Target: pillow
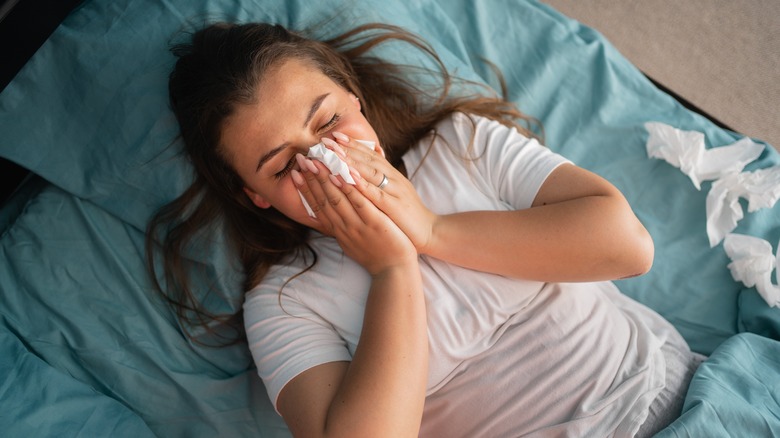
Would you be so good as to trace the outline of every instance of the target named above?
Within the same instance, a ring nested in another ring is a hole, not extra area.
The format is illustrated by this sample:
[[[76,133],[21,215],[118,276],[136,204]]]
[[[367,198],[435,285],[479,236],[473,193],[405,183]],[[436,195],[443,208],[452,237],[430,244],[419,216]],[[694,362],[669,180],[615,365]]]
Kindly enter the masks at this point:
[[[369,2],[258,0],[238,3],[227,0],[196,2],[177,0],[162,2],[147,0],[120,0],[116,1],[87,1],[66,19],[3,92],[0,96],[0,132],[4,133],[0,154],[73,194],[97,204],[142,230],[154,211],[180,194],[192,180],[192,169],[180,153],[177,140],[178,128],[167,101],[167,79],[175,61],[168,49],[174,39],[208,21],[263,21],[281,24],[294,29],[309,28],[318,35],[331,36],[361,23],[379,21],[401,25],[434,41],[457,42],[457,29],[445,27],[429,29],[420,18],[440,15],[434,2],[373,1]],[[468,74],[469,69],[439,43],[437,48],[447,63]],[[406,56],[404,51],[386,49],[393,56]],[[409,58],[409,62],[419,63],[419,59]]]

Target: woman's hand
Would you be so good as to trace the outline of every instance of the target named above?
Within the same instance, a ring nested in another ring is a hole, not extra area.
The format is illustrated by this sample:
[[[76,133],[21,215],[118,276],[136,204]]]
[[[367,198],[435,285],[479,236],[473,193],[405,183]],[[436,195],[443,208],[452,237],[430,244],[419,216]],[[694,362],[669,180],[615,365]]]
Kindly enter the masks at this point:
[[[367,198],[363,191],[369,184],[353,171],[357,185],[353,186],[336,177],[321,163],[298,156],[300,170],[291,171],[293,182],[317,216],[318,230],[336,238],[346,254],[364,267],[372,275],[371,288],[366,299],[360,341],[350,362],[330,362],[308,369],[288,382],[279,394],[278,408],[294,436],[379,437],[418,436],[424,404],[428,370],[428,344],[426,310],[417,253],[413,244],[400,228]]]
[[[565,164],[556,168],[543,183],[531,208],[511,211],[473,211],[437,216],[425,207],[410,182],[377,152],[341,134],[333,133],[339,142],[322,141],[345,158],[350,166],[358,170],[363,177],[356,179],[356,188],[372,203],[388,216],[409,238],[419,254],[425,254],[463,267],[512,277],[541,281],[558,282],[611,280],[642,274],[651,268],[653,254],[652,240],[618,189],[598,175],[573,165]],[[380,190],[384,176],[389,182]]]
[[[417,252],[411,241],[397,225],[365,196],[364,191],[369,184],[353,171],[353,177],[357,182],[356,186],[349,185],[339,177],[334,176],[321,162],[306,158],[299,154],[297,158],[301,172],[293,170],[292,177],[294,183],[316,215],[320,231],[335,238],[346,254],[374,275],[380,274],[391,268],[412,262],[416,264]]]
[[[343,157],[350,167],[356,170],[360,177],[356,179],[356,186],[364,196],[389,217],[408,237],[415,247],[418,253],[423,254],[432,237],[433,227],[438,217],[423,204],[411,182],[385,159],[379,148],[372,149],[341,133],[334,133],[337,143],[327,138],[323,139],[324,144]],[[384,178],[388,178],[386,184],[381,188]]]

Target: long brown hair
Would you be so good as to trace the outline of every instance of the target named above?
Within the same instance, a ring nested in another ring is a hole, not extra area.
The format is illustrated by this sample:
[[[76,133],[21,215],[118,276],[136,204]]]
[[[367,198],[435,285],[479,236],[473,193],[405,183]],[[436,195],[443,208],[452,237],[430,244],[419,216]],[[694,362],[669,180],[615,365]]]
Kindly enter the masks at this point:
[[[216,23],[194,33],[190,42],[173,46],[172,51],[178,59],[169,79],[170,104],[179,124],[185,152],[193,164],[196,176],[192,185],[178,198],[160,210],[148,224],[146,244],[147,264],[155,286],[174,308],[188,336],[192,333],[187,327],[200,326],[211,327],[213,322],[228,324],[241,335],[240,314],[217,315],[204,308],[193,289],[184,252],[188,245],[218,224],[224,225],[229,243],[240,259],[245,272],[245,291],[259,283],[271,267],[289,256],[305,257],[311,268],[318,256],[308,244],[309,230],[286,217],[273,208],[259,209],[253,205],[243,191],[243,182],[230,166],[220,146],[222,125],[238,105],[254,102],[256,88],[269,68],[284,60],[295,58],[313,63],[326,76],[358,97],[365,116],[374,129],[391,163],[398,166],[404,153],[434,131],[436,124],[456,111],[485,116],[517,129],[529,136],[536,121],[524,115],[510,102],[487,87],[451,76],[431,46],[416,36],[398,27],[384,24],[365,24],[327,41],[308,38],[277,25]],[[392,41],[404,43],[420,51],[433,61],[435,69],[392,64],[371,54],[378,45]],[[162,255],[163,283],[156,281],[155,258],[158,239]],[[469,93],[453,92],[453,88],[473,90]],[[414,81],[421,74],[427,81]],[[474,93],[475,86],[482,89],[480,93]]]

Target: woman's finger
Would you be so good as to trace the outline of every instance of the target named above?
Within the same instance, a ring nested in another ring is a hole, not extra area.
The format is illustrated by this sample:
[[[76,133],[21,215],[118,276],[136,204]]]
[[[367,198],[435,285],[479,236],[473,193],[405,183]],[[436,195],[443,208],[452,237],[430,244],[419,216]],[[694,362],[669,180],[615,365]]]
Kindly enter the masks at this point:
[[[314,178],[313,174],[320,171],[312,164],[309,164],[305,158],[300,154],[296,154],[296,159],[299,168],[302,181],[295,177],[293,180],[301,194],[312,211],[319,220],[320,216],[319,211],[322,208],[317,200],[317,195],[315,194],[315,190],[320,191],[319,195],[321,198],[321,189],[318,184],[313,184]]]
[[[333,133],[334,137],[338,134],[340,141],[345,143],[343,147],[335,141],[329,138],[322,138],[321,140],[324,145],[338,155],[340,159],[344,161],[349,167],[360,167],[359,171],[362,171],[364,176],[371,180],[373,175],[378,173],[377,169],[371,170],[371,167],[364,165],[379,157],[377,153],[372,151],[367,148],[350,144],[348,140],[344,142],[347,137],[343,134],[338,133]],[[349,148],[349,153],[344,149]]]
[[[344,186],[350,186],[341,179],[331,174],[323,163],[307,160],[301,164],[308,170],[304,174],[304,178],[309,186],[312,199],[316,206],[317,214],[325,217],[331,226],[331,230],[343,230],[359,225],[362,221],[360,217],[356,212],[354,207],[343,191]],[[315,173],[312,169],[316,169]]]
[[[367,183],[351,168],[351,174],[355,183],[354,185],[346,185],[341,189],[349,200],[351,204],[364,223],[369,223],[374,216],[371,214],[379,211],[373,203],[364,196],[360,187]]]
[[[395,174],[400,174],[385,158],[381,148],[375,146],[372,148],[359,143],[361,140],[351,140],[344,134],[336,132],[332,133],[339,143],[327,138],[322,139],[323,143],[329,148],[333,150],[350,166],[357,169],[360,174],[369,182],[377,186],[381,185],[384,180],[385,176],[389,177]]]
[[[371,148],[365,146],[341,133],[334,132],[333,136],[345,152],[350,170],[356,182],[356,187],[365,198],[399,227],[419,250],[424,249],[430,240],[437,216],[426,207],[420,198],[413,184],[399,171],[387,161],[379,148],[375,145]],[[322,141],[327,146],[334,141]],[[331,145],[333,151],[339,150]],[[357,201],[351,201],[358,207]]]

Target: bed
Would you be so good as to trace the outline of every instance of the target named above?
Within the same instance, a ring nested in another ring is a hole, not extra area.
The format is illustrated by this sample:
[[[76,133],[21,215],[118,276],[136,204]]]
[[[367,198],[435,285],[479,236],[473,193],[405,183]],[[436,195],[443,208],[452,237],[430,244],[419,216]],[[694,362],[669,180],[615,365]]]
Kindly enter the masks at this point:
[[[495,76],[481,58],[487,58],[503,70],[511,99],[543,123],[546,145],[580,165],[603,175],[622,190],[654,238],[657,258],[649,275],[617,282],[622,292],[648,305],[673,322],[694,350],[710,356],[693,378],[681,417],[658,435],[663,437],[780,436],[780,308],[769,305],[755,289],[733,278],[723,242],[711,247],[705,227],[707,195],[714,182],[705,180],[698,190],[678,167],[647,155],[648,121],[703,134],[708,150],[734,143],[745,136],[722,128],[691,110],[654,85],[597,32],[536,1],[404,0],[323,1],[314,3],[303,0],[166,0],[86,0],[73,10],[0,95],[0,156],[31,172],[0,209],[0,428],[6,436],[94,436],[137,437],[290,436],[271,406],[244,344],[215,348],[189,342],[171,310],[154,293],[144,267],[144,228],[152,212],[181,192],[192,179],[191,169],[178,152],[175,121],[166,104],[166,80],[174,60],[166,48],[182,31],[211,20],[275,22],[327,36],[362,22],[381,21],[403,26],[429,40],[456,74],[497,87]],[[211,289],[223,292],[207,296],[212,310],[239,309],[242,302],[241,271],[218,239],[191,250],[189,258],[197,265],[203,296]],[[776,252],[780,231],[780,205],[747,212],[732,232],[767,240]],[[745,172],[780,165],[780,155],[771,145],[752,139],[765,147]],[[390,47],[384,55],[413,64],[420,61]]]

